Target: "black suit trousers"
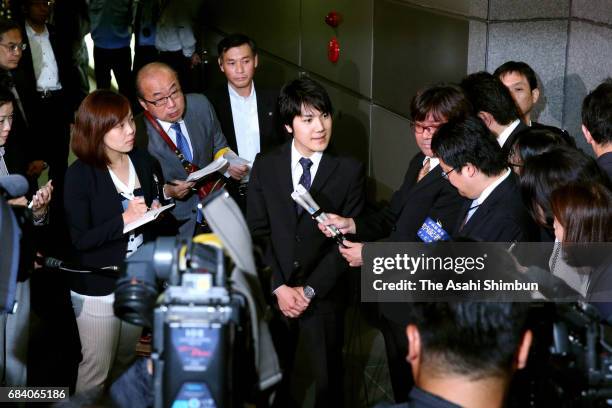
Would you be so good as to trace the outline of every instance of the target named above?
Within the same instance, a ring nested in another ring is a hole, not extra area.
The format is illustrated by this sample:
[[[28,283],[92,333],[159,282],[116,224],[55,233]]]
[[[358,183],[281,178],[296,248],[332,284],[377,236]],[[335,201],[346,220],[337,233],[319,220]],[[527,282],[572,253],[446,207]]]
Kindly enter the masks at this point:
[[[390,378],[395,402],[399,403],[407,401],[408,395],[414,384],[411,368],[410,364],[406,360],[408,349],[408,341],[406,333],[406,326],[402,325],[387,318],[382,314],[379,323],[379,328],[381,331],[384,339]]]
[[[343,371],[342,356],[344,311],[318,314],[306,312],[297,319],[288,319],[277,310],[277,314],[271,323],[271,330],[283,373],[283,380],[280,385],[273,407],[302,407],[306,392],[310,387],[306,379],[314,379],[315,397],[315,407],[341,407],[343,399]]]
[[[130,46],[116,49],[106,49],[95,47],[93,55],[94,59],[94,70],[97,89],[110,89],[111,83],[111,70],[114,72],[118,85],[120,93],[127,97],[131,100],[133,95],[133,84],[131,67],[132,63]]]

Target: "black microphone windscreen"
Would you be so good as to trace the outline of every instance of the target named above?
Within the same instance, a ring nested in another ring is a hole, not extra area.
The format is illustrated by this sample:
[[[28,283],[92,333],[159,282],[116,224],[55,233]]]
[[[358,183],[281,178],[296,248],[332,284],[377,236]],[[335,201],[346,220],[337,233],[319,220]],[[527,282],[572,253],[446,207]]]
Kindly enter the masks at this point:
[[[29,187],[28,182],[26,178],[20,175],[8,175],[6,176],[0,176],[0,190],[5,191],[7,195],[11,198],[18,197],[25,195],[28,191]]]
[[[64,263],[60,260],[52,257],[45,257],[44,260],[44,265],[45,267],[54,269],[55,268],[60,268],[63,264]]]

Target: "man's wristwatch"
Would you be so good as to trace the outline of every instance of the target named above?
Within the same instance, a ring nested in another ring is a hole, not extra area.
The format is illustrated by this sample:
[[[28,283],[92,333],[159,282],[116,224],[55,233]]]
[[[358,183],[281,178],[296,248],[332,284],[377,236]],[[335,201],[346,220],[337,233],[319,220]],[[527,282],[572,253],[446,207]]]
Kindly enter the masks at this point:
[[[304,294],[306,298],[311,299],[315,296],[315,290],[310,286],[305,286],[303,289]]]

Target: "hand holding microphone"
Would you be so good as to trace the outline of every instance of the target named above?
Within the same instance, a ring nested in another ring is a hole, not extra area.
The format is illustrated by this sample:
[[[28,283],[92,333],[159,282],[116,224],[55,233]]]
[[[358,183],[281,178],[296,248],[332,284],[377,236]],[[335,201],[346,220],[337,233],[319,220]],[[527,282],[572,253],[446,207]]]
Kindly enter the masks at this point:
[[[302,185],[298,185],[295,191],[291,195],[292,199],[305,210],[310,214],[313,219],[322,224],[324,224],[328,219],[327,213],[323,212],[306,189]],[[325,225],[326,229],[336,241],[339,245],[343,246],[344,236],[333,224]]]

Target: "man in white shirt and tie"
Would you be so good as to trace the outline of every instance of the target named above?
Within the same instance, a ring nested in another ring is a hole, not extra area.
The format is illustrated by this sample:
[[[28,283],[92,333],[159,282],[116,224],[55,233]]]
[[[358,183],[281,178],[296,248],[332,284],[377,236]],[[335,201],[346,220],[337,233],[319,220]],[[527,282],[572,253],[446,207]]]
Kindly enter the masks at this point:
[[[139,103],[146,112],[136,118],[136,143],[138,147],[145,149],[159,162],[166,183],[163,187],[164,194],[175,199],[174,215],[179,222],[179,234],[181,238],[189,239],[193,236],[197,221],[202,220],[196,208],[199,198],[192,182],[186,182],[189,172],[186,168],[190,163],[202,168],[230,151],[213,109],[207,98],[199,94],[183,94],[176,72],[164,63],[152,63],[143,67],[138,73],[136,80]],[[246,175],[246,170],[240,166],[230,165],[227,171],[231,177],[238,180]],[[166,134],[176,148],[171,148],[165,139]]]

